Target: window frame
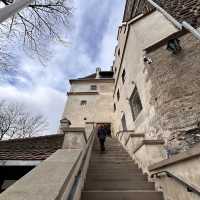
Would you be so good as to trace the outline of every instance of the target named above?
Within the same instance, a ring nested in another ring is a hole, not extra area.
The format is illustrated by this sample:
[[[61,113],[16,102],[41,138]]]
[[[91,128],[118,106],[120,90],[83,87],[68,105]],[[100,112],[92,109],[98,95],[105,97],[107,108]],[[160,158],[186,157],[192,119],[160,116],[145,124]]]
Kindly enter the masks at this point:
[[[117,99],[119,102],[120,98],[120,93],[118,88],[117,93]]]
[[[136,120],[142,111],[143,109],[142,101],[141,100],[140,95],[136,86],[135,87],[133,91],[129,100],[130,105],[132,113],[133,119],[133,121],[137,121]],[[138,107],[137,110],[134,110],[134,107],[136,107]],[[134,101],[137,101],[137,104],[136,102],[135,106],[134,105]],[[135,100],[134,99],[135,97]]]
[[[114,112],[116,112],[116,104],[115,103],[113,104]]]
[[[122,82],[124,85],[126,78],[126,73],[125,69],[123,69],[121,77],[122,77]]]
[[[97,85],[90,85],[90,90],[95,91],[97,90]]]
[[[80,103],[81,106],[86,106],[87,104],[87,100],[81,100]]]

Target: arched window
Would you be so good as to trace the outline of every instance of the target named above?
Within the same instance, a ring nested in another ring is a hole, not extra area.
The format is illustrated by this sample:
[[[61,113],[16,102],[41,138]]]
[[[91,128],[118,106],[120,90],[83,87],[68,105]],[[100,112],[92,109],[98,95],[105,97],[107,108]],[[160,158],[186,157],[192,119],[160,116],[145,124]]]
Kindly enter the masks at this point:
[[[138,116],[142,110],[143,106],[142,108],[142,104],[141,101],[138,91],[136,86],[131,96],[130,101],[130,105],[132,110],[133,120],[135,121]]]

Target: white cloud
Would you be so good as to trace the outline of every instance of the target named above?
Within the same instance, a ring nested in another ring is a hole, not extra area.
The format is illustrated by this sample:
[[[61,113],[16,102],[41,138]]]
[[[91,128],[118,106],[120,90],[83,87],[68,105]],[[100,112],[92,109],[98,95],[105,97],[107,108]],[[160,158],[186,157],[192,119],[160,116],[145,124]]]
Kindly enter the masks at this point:
[[[0,87],[0,99],[8,99],[12,101],[18,101],[23,103],[32,110],[43,114],[48,118],[49,124],[49,133],[55,133],[57,129],[61,115],[64,109],[64,104],[66,100],[66,93],[69,88],[69,83],[66,81],[70,78],[74,78],[86,75],[94,72],[97,66],[106,67],[105,70],[112,65],[114,50],[116,44],[117,30],[123,13],[124,1],[120,0],[108,0],[104,2],[100,2],[99,0],[75,0],[74,10],[73,27],[74,28],[70,33],[65,34],[66,30],[64,28],[62,33],[64,41],[69,41],[71,43],[62,45],[60,42],[52,41],[49,45],[49,49],[52,53],[46,62],[46,67],[42,66],[38,61],[29,59],[23,52],[16,52],[20,57],[17,59],[20,61],[19,68],[17,68],[18,73],[9,75],[9,81],[1,81],[2,83]],[[10,81],[12,75],[14,80],[15,81]]]
[[[32,89],[34,90],[26,91],[20,90],[15,87],[7,85],[8,86],[1,86],[0,89],[0,95],[1,93],[0,99],[7,99],[10,101],[23,103],[30,111],[38,113],[38,112],[43,114],[47,119],[49,122],[49,130],[51,133],[55,133],[57,129],[59,124],[59,120],[62,114],[66,97],[65,93],[63,93],[49,87],[39,87]]]

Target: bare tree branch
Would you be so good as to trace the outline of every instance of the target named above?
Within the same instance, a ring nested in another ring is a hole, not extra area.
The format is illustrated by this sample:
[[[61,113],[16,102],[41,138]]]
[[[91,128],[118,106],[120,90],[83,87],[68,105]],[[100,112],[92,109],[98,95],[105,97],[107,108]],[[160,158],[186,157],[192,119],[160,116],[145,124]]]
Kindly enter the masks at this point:
[[[31,137],[36,134],[40,132],[45,130],[47,127],[47,122],[45,118],[41,115],[40,114],[36,115],[31,114],[33,113],[28,112],[25,110],[23,105],[22,104],[14,103],[8,103],[5,101],[0,101],[0,140],[4,139],[19,138]]]
[[[67,27],[69,24],[69,19],[72,13],[71,12],[72,10],[69,4],[69,0],[56,0],[52,2],[51,0],[35,0],[35,2],[22,10],[5,23],[0,25],[0,35],[2,31],[11,41],[15,37],[21,39],[23,45],[25,50],[31,50],[35,54],[39,56],[39,58],[44,58],[45,53],[47,49],[47,45],[50,40],[56,40],[61,41],[60,34],[60,27],[63,26]],[[7,61],[1,64],[1,60],[4,60],[4,56],[2,55],[1,48],[1,44],[0,46],[0,69],[3,64],[6,65]],[[14,0],[0,0],[0,3],[7,5],[11,4]]]

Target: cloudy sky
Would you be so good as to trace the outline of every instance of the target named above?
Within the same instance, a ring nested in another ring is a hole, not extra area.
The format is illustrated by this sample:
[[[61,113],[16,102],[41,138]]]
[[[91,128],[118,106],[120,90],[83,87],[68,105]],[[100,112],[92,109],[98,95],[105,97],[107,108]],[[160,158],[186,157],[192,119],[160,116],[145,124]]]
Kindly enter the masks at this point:
[[[122,18],[124,6],[124,0],[106,0],[102,1],[96,0],[74,0],[73,8],[74,6],[71,30],[63,29],[64,40],[68,41],[67,44],[62,44],[58,42],[54,42],[48,46],[52,54],[44,68],[37,60],[33,60],[28,57],[22,51],[18,50],[18,65],[17,72],[11,73],[0,77],[0,99],[7,99],[24,103],[31,111],[42,113],[47,117],[49,124],[48,134],[55,133],[58,127],[60,118],[64,108],[64,104],[67,98],[66,93],[69,88],[68,79],[73,78],[80,77],[94,72],[96,67],[101,67],[104,69],[110,69],[114,58],[114,51],[116,43],[117,30]]]

